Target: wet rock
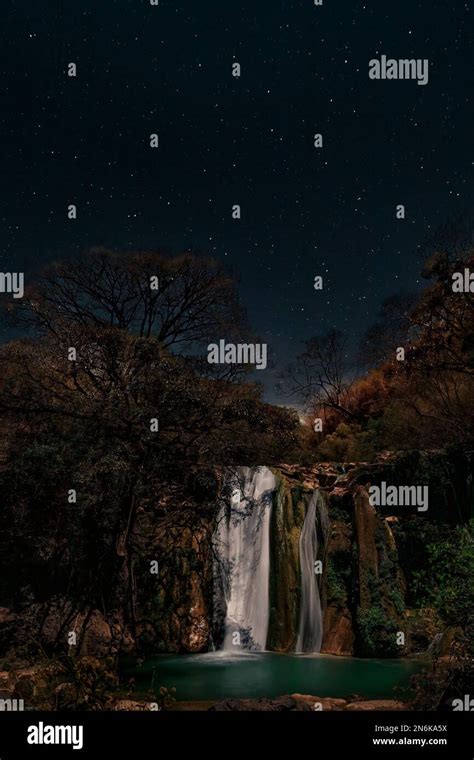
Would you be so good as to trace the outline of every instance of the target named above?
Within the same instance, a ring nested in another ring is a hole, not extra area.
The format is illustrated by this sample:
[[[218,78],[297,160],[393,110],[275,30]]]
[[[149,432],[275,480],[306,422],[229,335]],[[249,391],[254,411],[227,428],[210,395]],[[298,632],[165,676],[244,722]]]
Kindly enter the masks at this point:
[[[347,700],[338,698],[324,697],[325,698],[311,695],[304,695],[296,693],[291,695],[296,701],[305,703],[310,706],[311,709],[315,711],[322,709],[324,711],[334,710],[335,711],[344,709],[347,704]]]
[[[352,655],[354,648],[354,635],[352,614],[349,608],[349,599],[351,595],[350,580],[346,568],[351,566],[352,528],[350,524],[340,521],[331,522],[323,579],[324,632],[321,651],[328,654],[341,655]],[[341,574],[341,569],[345,571]]]
[[[409,706],[405,703],[393,700],[371,700],[367,701],[351,702],[345,707],[345,711],[406,711]]]
[[[331,606],[326,609],[324,620],[324,634],[321,652],[327,654],[349,656],[353,654],[354,642],[354,635],[352,617],[347,608],[340,609],[335,606]]]
[[[282,652],[294,650],[296,644],[299,606],[300,566],[299,561],[299,540],[305,516],[305,500],[311,492],[304,489],[301,484],[297,485],[286,477],[282,477],[274,497],[270,528],[272,539],[270,543],[271,563],[270,586],[270,613],[267,646],[273,650]]]
[[[210,711],[224,712],[235,711],[263,711],[272,712],[295,711],[313,711],[313,707],[303,700],[300,700],[290,696],[284,696],[276,699],[270,699],[264,698],[255,700],[251,699],[230,699],[222,701],[210,708]]]
[[[147,568],[136,577],[138,591],[136,608],[137,622],[137,642],[141,651],[155,653],[159,651],[200,653],[208,650],[211,637],[213,578],[212,521],[183,511],[173,524],[159,527],[150,537],[150,543],[144,551],[150,558],[161,557],[166,558],[159,563],[158,575],[152,575]]]
[[[355,530],[358,549],[359,598],[360,609],[368,609],[371,605],[371,592],[369,582],[370,576],[378,579],[378,558],[375,537],[378,524],[378,517],[375,507],[371,505],[366,491],[362,488],[358,488],[355,495],[355,507],[354,511],[355,523]]]

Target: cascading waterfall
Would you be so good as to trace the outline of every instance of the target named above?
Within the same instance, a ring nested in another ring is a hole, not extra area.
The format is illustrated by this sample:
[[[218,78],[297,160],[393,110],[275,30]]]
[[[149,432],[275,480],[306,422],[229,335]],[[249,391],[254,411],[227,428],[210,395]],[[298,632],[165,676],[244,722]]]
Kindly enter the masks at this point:
[[[277,479],[268,467],[247,468],[243,466],[226,479],[229,493],[219,512],[214,540],[215,555],[214,576],[214,631],[217,648],[235,652],[239,649],[266,650],[269,628],[270,596],[270,551],[272,547],[274,561],[281,551],[280,544],[270,547],[270,541],[281,540],[281,534],[270,535],[273,498],[278,486]],[[329,524],[325,491],[317,489],[311,495],[305,494],[303,498],[307,506],[299,540],[299,557],[301,588],[299,612],[295,609],[288,619],[296,632],[296,653],[320,653],[323,635],[323,619],[319,585],[320,575],[315,574],[315,561],[322,558],[320,544],[325,543]],[[285,544],[284,556],[291,560],[290,544]],[[283,594],[292,594],[290,586],[285,585]],[[287,575],[276,576],[287,582]]]
[[[301,578],[301,594],[299,622],[296,652],[303,653],[319,653],[321,648],[323,633],[323,620],[319,587],[318,582],[318,576],[315,572],[315,563],[318,553],[318,535],[317,520],[319,515],[321,533],[325,540],[328,526],[328,516],[326,502],[322,492],[318,489],[311,495],[299,542]]]
[[[218,526],[215,538],[215,545],[218,556],[217,570],[225,600],[225,629],[223,649],[235,651],[239,645],[243,648],[257,650],[265,649],[268,629],[269,609],[270,535],[270,522],[273,494],[277,486],[275,475],[266,467],[252,468],[239,468],[231,484],[233,489],[229,502],[223,505],[218,516]]]

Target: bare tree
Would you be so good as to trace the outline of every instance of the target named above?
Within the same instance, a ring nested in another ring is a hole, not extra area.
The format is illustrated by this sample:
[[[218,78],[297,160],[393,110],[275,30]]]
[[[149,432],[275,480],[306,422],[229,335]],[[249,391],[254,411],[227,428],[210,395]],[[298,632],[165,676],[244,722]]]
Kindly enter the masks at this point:
[[[350,418],[357,418],[357,414],[347,407],[348,393],[354,381],[348,366],[347,340],[342,332],[335,330],[331,330],[325,335],[313,337],[306,342],[305,349],[287,369],[283,377],[283,383],[287,388],[290,396],[297,397],[301,399],[305,406],[312,410],[319,408],[333,409]]]
[[[9,304],[9,316],[14,325],[27,327],[44,334],[56,333],[58,325],[65,325],[98,329],[115,327],[145,338],[153,336],[165,347],[181,350],[213,337],[245,332],[247,328],[245,316],[238,302],[234,281],[218,262],[188,253],[173,257],[157,252],[117,253],[101,249],[93,249],[79,257],[54,264],[39,276],[35,284],[26,289],[24,299]]]

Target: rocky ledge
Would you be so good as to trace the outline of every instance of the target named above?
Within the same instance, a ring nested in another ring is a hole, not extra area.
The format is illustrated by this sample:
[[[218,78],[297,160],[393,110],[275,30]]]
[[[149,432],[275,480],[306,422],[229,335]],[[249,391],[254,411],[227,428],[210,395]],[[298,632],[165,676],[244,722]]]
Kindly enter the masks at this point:
[[[174,711],[250,712],[257,711],[279,712],[288,711],[309,711],[313,712],[324,711],[403,711],[411,709],[407,703],[393,700],[367,700],[357,697],[347,699],[325,698],[309,695],[294,694],[282,696],[274,699],[265,698],[257,699],[229,699],[217,702],[208,701],[176,702],[170,709]],[[113,710],[134,711],[146,711],[152,709],[151,703],[128,700],[118,700],[114,706]]]
[[[220,702],[209,709],[213,711],[310,711],[314,712],[323,711],[339,711],[376,710],[380,711],[409,710],[408,704],[393,700],[372,700],[366,701],[359,697],[352,699],[324,698],[310,695],[292,694],[273,699],[243,700],[231,699]]]

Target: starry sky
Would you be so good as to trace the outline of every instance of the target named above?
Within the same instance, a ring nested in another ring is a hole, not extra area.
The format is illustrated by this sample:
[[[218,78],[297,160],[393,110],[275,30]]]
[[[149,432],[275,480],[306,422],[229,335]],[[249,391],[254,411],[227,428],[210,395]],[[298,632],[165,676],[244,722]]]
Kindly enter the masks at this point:
[[[204,251],[227,263],[238,277],[240,293],[251,322],[272,353],[274,368],[258,374],[271,401],[276,372],[301,349],[303,340],[334,327],[346,331],[354,347],[374,320],[385,296],[420,288],[420,244],[434,230],[473,204],[472,112],[472,16],[464,0],[325,0],[319,8],[310,0],[163,0],[154,8],[145,0],[8,0],[2,10],[1,48],[2,100],[0,127],[2,138],[1,250],[3,271],[25,271],[26,282],[44,263],[98,245],[121,250],[155,248]],[[429,58],[430,84],[421,87],[414,81],[370,81],[368,60],[384,55],[395,58]],[[67,221],[67,204],[77,204],[78,220]],[[396,204],[406,205],[406,220],[396,220]],[[324,275],[323,292],[313,290],[316,275]],[[242,219],[232,220],[232,204],[241,205]],[[77,63],[77,78],[66,76],[69,62]],[[149,147],[149,134],[159,134],[159,149]],[[323,134],[323,149],[313,147],[314,133]],[[241,78],[232,77],[232,63],[241,63]]]

